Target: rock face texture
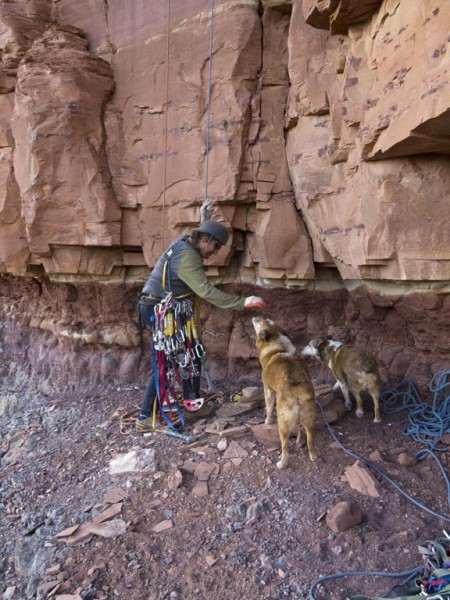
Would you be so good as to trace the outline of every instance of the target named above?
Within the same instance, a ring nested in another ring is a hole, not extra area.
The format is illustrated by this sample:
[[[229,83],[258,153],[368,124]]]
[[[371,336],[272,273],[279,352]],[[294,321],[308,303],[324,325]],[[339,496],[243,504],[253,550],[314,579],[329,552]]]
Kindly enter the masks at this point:
[[[254,285],[265,287],[274,319],[278,313],[302,341],[335,327],[343,336],[371,347],[381,362],[387,381],[415,372],[424,384],[433,371],[448,364],[450,249],[450,135],[449,12],[447,0],[184,0],[134,0],[130,6],[107,0],[0,0],[0,298],[0,314],[5,348],[22,337],[30,344],[48,343],[54,360],[44,375],[56,384],[71,360],[73,374],[88,366],[100,381],[129,380],[146,370],[142,336],[134,323],[136,294],[162,250],[178,235],[198,224],[205,200],[211,204],[211,216],[225,223],[232,233],[228,247],[209,266],[209,274],[242,294],[254,292]],[[218,373],[234,379],[238,362],[254,356],[248,317],[204,308],[205,330]],[[30,352],[37,372],[45,358],[42,350]],[[222,354],[228,349],[230,358],[226,366]]]
[[[302,33],[290,38],[290,55],[297,58],[289,64],[292,84],[288,111],[287,153],[298,206],[318,242],[332,258],[344,279],[421,280],[447,279],[449,272],[449,219],[445,206],[448,193],[448,159],[449,103],[447,85],[449,75],[447,34],[442,30],[448,27],[448,7],[435,2],[411,3],[384,1],[364,24],[352,26],[351,10],[348,15],[348,36],[330,36],[328,31],[320,33],[305,24],[305,12],[295,4],[290,27]],[[311,23],[323,22],[326,12],[318,1],[307,14]],[[351,6],[352,2],[337,2],[333,15],[344,14],[343,5]],[[357,3],[373,9],[377,2]]]

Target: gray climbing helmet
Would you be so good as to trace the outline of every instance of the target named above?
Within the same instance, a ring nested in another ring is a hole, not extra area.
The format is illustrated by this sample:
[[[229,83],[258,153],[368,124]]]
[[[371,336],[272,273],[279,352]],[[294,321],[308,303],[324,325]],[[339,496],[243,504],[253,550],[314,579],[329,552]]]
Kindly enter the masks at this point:
[[[210,235],[218,242],[222,245],[226,245],[229,237],[228,231],[224,225],[218,222],[209,220],[211,221],[206,221],[199,227],[192,230],[193,233],[201,234],[201,233]]]

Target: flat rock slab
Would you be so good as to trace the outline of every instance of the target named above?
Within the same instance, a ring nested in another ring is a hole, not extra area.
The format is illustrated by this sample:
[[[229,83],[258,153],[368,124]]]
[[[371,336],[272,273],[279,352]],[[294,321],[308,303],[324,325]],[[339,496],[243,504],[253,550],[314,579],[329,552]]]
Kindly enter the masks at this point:
[[[223,405],[217,410],[216,415],[219,417],[224,419],[244,415],[249,413],[259,408],[260,408],[260,402],[246,402],[243,404],[239,403],[233,404],[227,404]]]

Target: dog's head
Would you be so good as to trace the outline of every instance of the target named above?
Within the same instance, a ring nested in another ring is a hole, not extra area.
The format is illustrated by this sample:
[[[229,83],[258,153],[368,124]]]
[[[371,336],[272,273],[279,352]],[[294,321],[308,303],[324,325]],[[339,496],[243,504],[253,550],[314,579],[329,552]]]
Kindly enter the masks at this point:
[[[302,349],[301,354],[304,356],[311,356],[317,359],[322,361],[327,362],[329,355],[338,348],[344,344],[333,339],[329,336],[324,337],[313,339],[309,342],[309,344]]]
[[[256,334],[256,346],[259,351],[261,358],[261,352],[265,353],[265,352],[269,347],[274,350],[292,353],[295,353],[295,348],[288,336],[283,329],[275,324],[272,320],[259,317],[254,317],[252,321]]]
[[[264,341],[268,341],[275,337],[279,337],[280,334],[285,333],[278,327],[277,327],[271,319],[267,319],[260,317],[253,317],[252,321],[255,331],[258,340]]]

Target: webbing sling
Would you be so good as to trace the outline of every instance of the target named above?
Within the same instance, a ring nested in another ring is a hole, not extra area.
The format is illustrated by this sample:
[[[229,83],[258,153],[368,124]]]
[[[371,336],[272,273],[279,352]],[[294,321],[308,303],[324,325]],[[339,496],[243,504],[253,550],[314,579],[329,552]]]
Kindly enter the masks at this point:
[[[167,267],[170,261],[171,257],[172,256],[167,256],[164,264],[162,276],[162,287],[164,291],[166,294],[170,294],[171,292],[170,290],[166,288],[166,281]],[[177,299],[181,299],[186,298],[193,295],[193,292],[188,292],[188,293],[181,295],[177,296],[173,296]],[[169,278],[168,276],[169,284],[169,288],[170,286],[170,271],[169,274]]]
[[[177,401],[171,385],[167,377],[166,368],[166,356],[163,348],[157,335],[156,321],[157,317],[153,316],[151,320],[152,324],[153,338],[153,370],[156,387],[156,399],[158,403],[159,414],[163,421],[167,424],[169,428],[175,431],[180,431],[184,428],[185,422],[183,412]],[[175,412],[179,418],[179,423],[178,427],[173,423],[169,415]]]

